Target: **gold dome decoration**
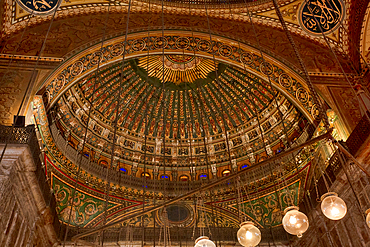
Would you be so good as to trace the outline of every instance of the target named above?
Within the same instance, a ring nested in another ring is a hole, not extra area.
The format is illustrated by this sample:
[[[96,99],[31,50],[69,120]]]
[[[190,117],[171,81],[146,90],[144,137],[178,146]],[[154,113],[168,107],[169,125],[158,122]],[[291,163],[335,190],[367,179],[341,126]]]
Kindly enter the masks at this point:
[[[187,55],[159,55],[157,56],[142,57],[139,60],[138,66],[148,71],[148,76],[155,77],[161,80],[164,79],[165,82],[172,82],[178,85],[182,83],[192,83],[198,79],[205,79],[210,72],[215,71],[215,69],[219,64],[209,59],[204,59],[200,57],[196,57]]]

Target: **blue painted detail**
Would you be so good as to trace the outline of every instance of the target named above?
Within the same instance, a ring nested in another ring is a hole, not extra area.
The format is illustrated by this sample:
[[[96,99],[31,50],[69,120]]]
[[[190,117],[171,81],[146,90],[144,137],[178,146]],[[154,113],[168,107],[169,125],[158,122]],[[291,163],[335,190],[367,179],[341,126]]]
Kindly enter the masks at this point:
[[[162,175],[161,178],[169,179],[168,178],[170,177],[166,175]]]
[[[247,168],[248,166],[249,165],[244,165],[240,168],[244,169],[242,168]]]
[[[124,168],[120,168],[119,170],[125,173],[128,171]]]
[[[207,175],[206,174],[202,174],[201,173],[200,178],[207,178]]]

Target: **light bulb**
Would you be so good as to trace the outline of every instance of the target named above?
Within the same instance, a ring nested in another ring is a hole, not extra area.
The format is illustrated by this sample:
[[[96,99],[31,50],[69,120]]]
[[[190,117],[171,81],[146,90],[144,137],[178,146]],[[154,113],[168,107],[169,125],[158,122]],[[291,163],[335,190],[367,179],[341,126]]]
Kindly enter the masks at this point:
[[[216,246],[213,241],[209,240],[210,239],[206,236],[202,236],[198,238],[195,241],[195,246],[193,247],[216,247]]]
[[[256,226],[255,227],[253,222],[248,221],[242,223],[240,228],[237,233],[237,237],[239,242],[242,246],[248,247],[252,247],[256,246],[260,243],[261,239],[261,233],[259,229]]]
[[[333,206],[331,210],[331,214],[334,215],[338,215],[340,212],[338,208],[334,206]]]
[[[338,197],[337,193],[331,192],[329,192],[321,196],[321,209],[324,215],[328,218],[332,220],[339,220],[343,218],[346,215],[347,209],[345,202],[340,198]]]
[[[366,223],[369,228],[370,228],[370,208],[368,209],[367,209],[365,213],[366,213]]]
[[[285,230],[289,233],[293,235],[297,235],[297,237],[302,237],[302,235],[308,228],[309,224],[307,216],[303,213],[298,211],[299,209],[298,207],[294,206],[285,209],[284,212],[285,214],[282,220],[282,223]]]
[[[296,220],[295,216],[291,216],[289,219],[290,224],[296,224],[297,222],[297,218]]]
[[[247,231],[246,233],[246,237],[248,240],[252,239],[253,235],[250,231]]]

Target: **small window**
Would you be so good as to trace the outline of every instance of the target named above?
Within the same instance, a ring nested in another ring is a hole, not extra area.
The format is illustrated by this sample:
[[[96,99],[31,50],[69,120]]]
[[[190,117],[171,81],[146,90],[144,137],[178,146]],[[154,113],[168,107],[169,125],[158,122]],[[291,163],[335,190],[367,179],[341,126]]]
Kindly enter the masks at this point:
[[[127,174],[127,169],[125,168],[121,168],[119,169],[122,173]]]
[[[247,168],[249,166],[245,164],[246,165],[242,165],[241,168],[242,169]]]
[[[163,180],[169,180],[169,176],[165,174],[164,174],[160,176],[160,179]]]
[[[144,171],[141,175],[142,178],[150,179],[150,174],[146,172],[144,174]]]
[[[179,178],[179,180],[185,182],[189,180],[188,176],[186,175],[181,175]]]
[[[84,156],[88,158],[89,158],[89,154],[88,153],[84,153]]]
[[[231,171],[227,169],[223,171],[222,174],[223,177],[228,176],[230,175]]]
[[[207,174],[200,174],[199,177],[201,179],[207,179]]]
[[[102,161],[99,161],[99,164],[105,167],[109,166],[108,165],[108,162],[104,160],[100,160]]]
[[[267,158],[268,157],[262,156],[259,160],[259,162],[265,161]]]

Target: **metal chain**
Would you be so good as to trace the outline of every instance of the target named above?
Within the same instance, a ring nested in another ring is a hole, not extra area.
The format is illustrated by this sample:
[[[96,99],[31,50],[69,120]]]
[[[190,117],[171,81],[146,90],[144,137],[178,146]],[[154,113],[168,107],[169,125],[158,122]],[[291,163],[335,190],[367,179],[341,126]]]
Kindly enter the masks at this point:
[[[276,0],[272,0],[275,10],[280,22],[287,37],[294,51],[294,53],[296,57],[297,58],[302,71],[307,83],[307,85],[312,95],[313,100],[315,105],[316,105],[319,112],[319,115],[324,124],[324,128],[325,127],[327,131],[329,128],[329,123],[320,100],[319,99],[318,95],[314,88],[311,80],[307,70],[296,45],[288,28],[283,17],[279,7]]]

